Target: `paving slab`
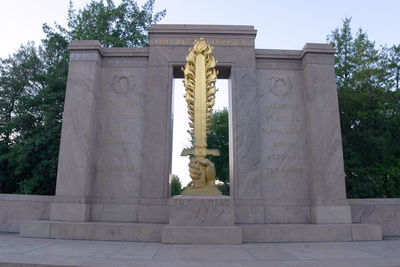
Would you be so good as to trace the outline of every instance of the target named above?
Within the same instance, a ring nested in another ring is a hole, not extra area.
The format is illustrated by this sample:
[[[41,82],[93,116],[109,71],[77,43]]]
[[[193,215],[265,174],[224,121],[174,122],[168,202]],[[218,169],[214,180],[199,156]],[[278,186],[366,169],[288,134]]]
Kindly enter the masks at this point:
[[[235,245],[189,245],[167,244],[144,242],[125,242],[103,241],[27,238],[19,237],[18,234],[0,233],[0,266],[13,267],[47,267],[93,266],[98,267],[114,266],[118,267],[135,266],[152,267],[157,266],[170,267],[195,267],[214,266],[218,267],[271,266],[275,267],[302,266],[312,267],[316,266],[337,267],[369,267],[375,266],[384,267],[395,266],[400,267],[400,239],[379,241],[359,242],[324,242],[302,243],[247,243]]]
[[[175,245],[173,246],[166,246],[161,248],[158,252],[154,259],[162,261],[163,260],[200,260],[223,261],[252,261],[256,259],[247,251],[240,246],[232,245]]]
[[[293,255],[302,260],[327,260],[342,259],[340,260],[349,259],[362,259],[379,258],[379,256],[367,252],[361,251],[357,249],[344,246],[333,243],[319,243],[303,244],[297,243],[299,244],[288,244],[282,247],[283,250],[288,252]]]

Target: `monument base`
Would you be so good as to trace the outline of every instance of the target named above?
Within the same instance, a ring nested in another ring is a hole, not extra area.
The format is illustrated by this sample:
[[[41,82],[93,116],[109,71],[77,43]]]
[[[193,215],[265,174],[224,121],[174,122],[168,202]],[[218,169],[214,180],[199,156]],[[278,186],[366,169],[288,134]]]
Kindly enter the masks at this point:
[[[20,226],[20,236],[25,237],[92,240],[151,242],[173,243],[180,244],[231,244],[265,242],[332,242],[382,240],[381,225],[341,223],[312,224],[308,223],[292,224],[235,224],[233,199],[228,196],[176,196],[168,201],[169,211],[169,224],[162,223],[104,222],[59,221],[51,220],[27,221]]]
[[[184,244],[242,244],[242,231],[241,227],[237,226],[173,226],[169,225],[162,228],[161,237],[161,243]]]
[[[208,186],[206,187],[187,187],[182,193],[182,195],[192,196],[196,195],[197,196],[218,196],[223,194],[218,190],[217,186]]]
[[[176,196],[169,200],[169,225],[162,227],[161,240],[164,243],[189,244],[238,244],[242,243],[242,228],[234,225],[234,210],[232,197],[226,196],[187,196]]]
[[[180,226],[152,223],[128,223],[106,222],[73,222],[40,220],[38,221],[27,221],[20,226],[20,237],[27,237],[63,239],[94,240],[117,241],[151,242],[155,242],[189,244],[230,244],[268,242],[332,242],[355,241],[375,241],[382,240],[382,231],[380,225],[364,224],[244,224],[232,226]]]
[[[227,196],[176,196],[169,200],[169,224],[179,226],[234,226],[234,210],[232,197]]]

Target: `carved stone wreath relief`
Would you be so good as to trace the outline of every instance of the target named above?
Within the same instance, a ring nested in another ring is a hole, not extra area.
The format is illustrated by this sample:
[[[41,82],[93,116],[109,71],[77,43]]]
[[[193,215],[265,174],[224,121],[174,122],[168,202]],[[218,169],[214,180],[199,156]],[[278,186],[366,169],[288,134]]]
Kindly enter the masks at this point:
[[[134,76],[135,75],[115,75],[112,80],[111,85],[112,90],[117,93],[119,94],[126,95],[133,91],[135,88],[136,84],[136,80]]]
[[[274,96],[281,97],[288,96],[291,92],[293,87],[290,78],[287,76],[272,76],[269,80],[270,85],[268,89]]]

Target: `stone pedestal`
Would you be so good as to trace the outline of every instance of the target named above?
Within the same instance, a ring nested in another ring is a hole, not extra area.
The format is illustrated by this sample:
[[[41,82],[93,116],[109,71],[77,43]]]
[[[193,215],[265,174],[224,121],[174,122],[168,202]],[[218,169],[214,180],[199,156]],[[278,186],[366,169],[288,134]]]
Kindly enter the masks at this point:
[[[162,228],[161,239],[163,243],[189,243],[202,244],[206,243],[211,244],[235,244],[242,243],[242,231],[240,227],[234,225],[234,208],[232,198],[225,196],[177,196],[169,200],[169,225]]]
[[[232,198],[225,196],[176,196],[169,200],[169,224],[177,226],[234,226],[234,210]]]

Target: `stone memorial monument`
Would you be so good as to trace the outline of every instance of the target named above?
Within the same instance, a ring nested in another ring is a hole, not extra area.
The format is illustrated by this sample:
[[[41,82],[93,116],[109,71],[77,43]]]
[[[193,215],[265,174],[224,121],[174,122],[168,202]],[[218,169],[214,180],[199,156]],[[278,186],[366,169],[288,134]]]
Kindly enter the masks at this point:
[[[59,159],[56,195],[50,209],[50,220],[28,221],[20,226],[20,235],[33,237],[106,240],[151,241],[170,243],[221,243],[380,240],[382,236],[380,225],[352,224],[350,207],[346,198],[341,137],[334,67],[334,50],[329,44],[306,44],[302,50],[284,50],[254,49],[256,32],[252,26],[178,25],[153,25],[150,29],[150,46],[142,48],[101,48],[99,41],[73,41],[70,46],[70,60]],[[214,83],[218,71],[218,78],[229,79],[230,89],[229,117],[230,139],[230,196],[218,196],[212,184],[213,175],[211,163],[205,161],[204,155],[217,152],[207,150],[204,143]],[[192,175],[196,179],[186,195],[170,198],[169,177],[171,168],[172,132],[171,107],[173,78],[184,78],[193,126],[195,142],[193,151],[184,151],[183,154],[193,154]],[[199,98],[210,102],[197,103],[196,86],[209,89]],[[218,59],[218,66],[210,56],[208,44],[213,47],[213,56]],[[205,46],[205,55],[196,51],[196,44],[201,52]],[[199,73],[194,73],[190,70],[194,65]],[[185,62],[189,50],[194,45],[191,53]]]

